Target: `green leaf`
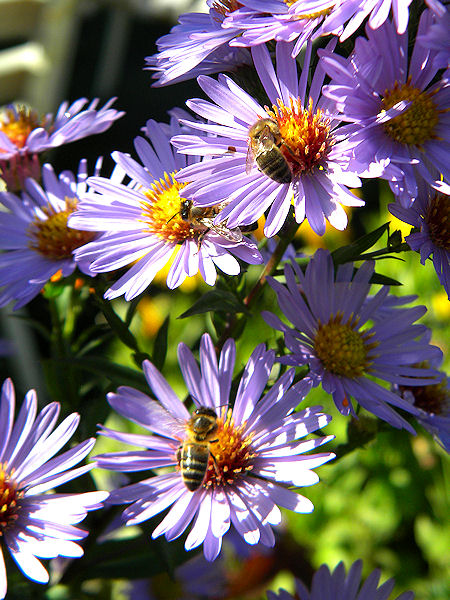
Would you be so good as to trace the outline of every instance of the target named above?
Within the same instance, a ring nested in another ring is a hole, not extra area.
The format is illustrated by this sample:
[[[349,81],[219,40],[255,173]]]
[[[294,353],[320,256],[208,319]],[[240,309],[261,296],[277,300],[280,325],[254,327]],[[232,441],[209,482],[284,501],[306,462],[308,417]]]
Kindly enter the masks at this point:
[[[127,385],[148,393],[148,386],[142,372],[112,362],[107,359],[98,357],[74,357],[70,362],[71,366],[78,369],[88,371],[98,376],[107,378],[113,383],[117,385]],[[63,359],[60,363],[64,363]]]
[[[161,371],[164,365],[166,357],[168,344],[168,331],[170,319],[170,316],[167,316],[157,333],[154,344],[153,349],[152,357],[152,361],[156,368]]]
[[[377,273],[373,273],[369,283],[385,285],[398,286],[402,285],[402,283],[390,277]]]
[[[107,541],[90,546],[84,557],[78,561],[74,561],[62,578],[62,582],[81,581],[95,577],[96,578],[116,579],[121,578],[129,580],[134,579],[150,578],[161,573],[171,573],[178,566],[187,560],[192,554],[185,551],[183,547],[183,540],[176,540],[170,543],[163,540],[151,540],[148,535],[144,534],[137,537]]]
[[[116,313],[109,302],[100,297],[96,297],[96,300],[104,315],[111,328],[123,343],[128,347],[137,352],[139,352],[138,344],[133,334],[129,331],[128,326]]]
[[[342,264],[360,259],[361,254],[363,253],[376,244],[376,243],[389,228],[389,223],[385,223],[385,224],[373,231],[363,236],[354,242],[346,246],[334,250],[331,254],[335,265]]]
[[[185,318],[197,314],[201,314],[209,311],[235,314],[236,313],[244,313],[250,316],[250,313],[244,305],[237,299],[235,295],[230,292],[223,290],[213,290],[205,294],[189,309],[177,318]]]

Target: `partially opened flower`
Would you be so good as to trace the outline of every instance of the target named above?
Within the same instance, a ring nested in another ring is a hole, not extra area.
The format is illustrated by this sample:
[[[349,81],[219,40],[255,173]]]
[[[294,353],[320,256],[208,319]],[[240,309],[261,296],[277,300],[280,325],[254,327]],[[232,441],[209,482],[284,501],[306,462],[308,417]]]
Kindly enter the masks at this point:
[[[256,245],[235,228],[232,232],[227,226],[215,227],[212,222],[220,207],[215,208],[204,216],[203,212],[193,214],[191,204],[184,196],[184,185],[176,181],[175,174],[186,164],[199,162],[199,156],[189,160],[176,152],[170,144],[171,136],[182,131],[176,118],[172,117],[170,125],[148,121],[145,131],[152,145],[143,137],[135,138],[135,147],[142,165],[127,155],[116,151],[112,156],[117,164],[132,181],[132,186],[100,176],[88,179],[91,189],[78,205],[78,210],[69,219],[70,227],[104,234],[75,252],[76,259],[89,261],[93,273],[112,271],[132,264],[128,271],[117,280],[104,296],[110,299],[124,294],[126,300],[131,300],[146,289],[160,270],[173,258],[167,278],[167,286],[172,289],[178,286],[188,277],[194,276],[199,271],[207,284],[214,285],[216,278],[216,266],[231,276],[240,273],[238,258],[253,265],[263,261]]]
[[[61,104],[55,116],[47,114],[41,120],[35,112],[24,106],[12,106],[4,108],[0,115],[0,175],[5,181],[9,190],[14,191],[21,188],[23,183],[28,176],[39,179],[39,165],[36,155],[42,152],[85,137],[106,131],[114,121],[125,114],[111,108],[115,98],[108,101],[102,108],[97,110],[98,99],[93,99],[86,108],[87,99],[81,98],[70,105],[66,102]]]
[[[410,208],[403,207],[400,203],[390,204],[389,209],[394,216],[418,229],[405,238],[410,247],[420,253],[420,260],[422,264],[431,256],[436,273],[450,300],[450,185],[440,181],[431,186],[424,182],[419,188],[418,197]]]
[[[50,577],[39,559],[48,559],[60,556],[77,558],[83,555],[83,548],[77,543],[87,536],[88,532],[75,526],[85,518],[88,511],[99,509],[109,493],[100,491],[77,494],[57,493],[47,493],[54,488],[91,470],[94,464],[73,468],[88,455],[96,441],[93,437],[56,456],[60,449],[69,441],[77,427],[80,419],[78,414],[71,414],[55,429],[61,405],[55,402],[47,405],[37,415],[37,398],[34,390],[28,391],[15,421],[15,393],[11,380],[7,379],[3,384],[0,400],[0,600],[5,597],[7,590],[7,577],[1,546],[7,549],[25,576],[39,583],[47,583]]]
[[[67,226],[68,217],[76,208],[80,195],[86,191],[87,167],[83,159],[76,177],[70,171],[64,171],[57,177],[51,165],[46,163],[42,169],[43,188],[34,179],[27,179],[24,192],[19,196],[9,192],[0,192],[0,202],[8,211],[0,211],[0,247],[3,251],[0,256],[0,306],[3,306],[16,299],[15,309],[23,306],[36,296],[50,279],[66,277],[73,273],[76,267],[86,274],[91,274],[86,261],[78,261],[73,257],[74,250],[91,240],[95,234],[75,230]],[[97,162],[96,171],[100,169],[101,160]]]
[[[391,187],[403,206],[409,207],[418,194],[418,183],[424,179],[431,184],[442,175],[445,181],[450,181],[450,154],[448,144],[450,137],[450,100],[448,75],[436,80],[438,70],[435,61],[438,51],[426,48],[416,41],[408,59],[408,33],[400,35],[390,21],[386,22],[375,31],[366,27],[367,39],[357,38],[354,51],[348,58],[340,57],[325,50],[320,52],[322,65],[332,79],[331,84],[324,87],[324,94],[335,101],[337,107],[356,128],[351,138],[355,144],[354,151],[359,164],[365,164],[369,170],[374,166],[384,162],[386,168],[382,176],[390,181]],[[425,10],[420,19],[418,30],[418,37],[426,32],[433,19],[431,10]]]
[[[391,407],[394,406],[417,416],[418,410],[410,403],[371,378],[377,378],[386,382],[416,386],[430,383],[430,377],[438,376],[437,370],[416,367],[420,361],[440,359],[442,352],[427,342],[427,327],[413,323],[427,311],[424,305],[406,309],[399,304],[389,302],[388,287],[384,286],[374,297],[369,296],[374,268],[374,261],[366,261],[354,275],[352,263],[340,265],[335,273],[330,252],[318,250],[303,272],[295,262],[285,267],[286,286],[271,278],[269,282],[276,292],[280,308],[293,327],[288,326],[272,313],[263,313],[266,323],[284,332],[285,344],[292,353],[278,360],[290,365],[309,365],[309,376],[315,385],[321,384],[324,390],[332,395],[337,407],[343,415],[355,414],[352,398],[368,411],[396,427],[414,431],[410,424]]]
[[[202,76],[197,79],[203,90],[215,103],[199,99],[187,101],[190,108],[208,120],[207,124],[198,123],[192,126],[208,133],[204,135],[178,135],[171,141],[184,153],[216,157],[183,169],[177,176],[178,181],[187,183],[185,192],[198,206],[208,206],[226,199],[228,204],[216,220],[227,220],[229,226],[250,225],[268,210],[264,233],[269,238],[280,230],[293,203],[297,222],[301,223],[306,217],[314,231],[320,235],[324,234],[326,219],[340,231],[347,226],[347,216],[342,206],[360,206],[364,204],[345,186],[358,187],[361,183],[358,177],[347,168],[353,153],[345,138],[341,140],[335,129],[338,123],[327,109],[329,102],[320,95],[324,72],[317,69],[307,92],[311,48],[309,44],[301,77],[297,72],[297,64],[291,55],[293,44],[278,42],[276,52],[276,73],[269,53],[264,45],[252,48],[252,54],[259,77],[270,101],[270,106],[263,106],[226,76],[219,76],[219,81]]]
[[[296,580],[295,597],[282,589],[277,593],[268,591],[266,600],[367,600],[388,600],[395,585],[395,579],[390,579],[379,585],[381,572],[378,568],[371,572],[363,583],[361,578],[362,568],[362,560],[357,560],[351,566],[347,574],[345,567],[342,562],[331,572],[327,565],[322,565],[313,577],[310,590],[300,580]],[[409,591],[398,595],[395,600],[414,600],[414,593]]]
[[[241,65],[251,65],[251,56],[247,50],[229,47],[229,41],[240,34],[241,30],[235,27],[224,29],[222,25],[224,18],[238,8],[239,4],[236,0],[206,0],[209,7],[209,13],[188,13],[180,16],[177,24],[171,29],[170,33],[161,37],[157,41],[158,53],[146,58],[146,69],[154,71],[155,87],[174,83],[193,78],[201,74],[209,74],[232,70]]]
[[[125,386],[108,395],[108,403],[121,415],[151,431],[154,435],[129,434],[102,428],[100,433],[115,440],[144,448],[144,450],[104,454],[97,457],[99,466],[111,470],[127,472],[164,468],[162,473],[112,492],[110,500],[114,504],[131,503],[122,516],[127,525],[138,524],[169,508],[167,514],[153,532],[153,539],[163,534],[171,541],[181,535],[192,521],[192,527],[186,538],[185,548],[189,550],[203,544],[205,557],[213,561],[220,552],[223,537],[232,525],[248,544],[274,545],[273,527],[281,521],[280,506],[301,513],[313,511],[312,502],[289,488],[311,485],[318,481],[318,476],[311,470],[334,457],[332,453],[302,455],[324,444],[331,437],[319,437],[302,441],[301,437],[326,425],[330,419],[318,406],[308,407],[298,412],[293,412],[311,386],[302,382],[291,387],[294,375],[292,369],[282,375],[263,396],[275,358],[274,351],[266,351],[263,343],[254,350],[244,370],[235,398],[230,397],[235,355],[235,343],[230,338],[225,344],[218,363],[211,338],[205,333],[200,344],[200,369],[190,350],[183,343],[178,346],[179,364],[196,409],[192,416],[157,369],[148,361],[144,361],[143,366],[147,382],[158,401],[153,400],[140,391]]]

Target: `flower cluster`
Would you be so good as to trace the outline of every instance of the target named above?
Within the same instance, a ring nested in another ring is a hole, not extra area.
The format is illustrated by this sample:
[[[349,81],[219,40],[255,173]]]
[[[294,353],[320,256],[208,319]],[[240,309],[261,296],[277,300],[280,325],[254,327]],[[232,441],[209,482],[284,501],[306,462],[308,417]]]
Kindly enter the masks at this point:
[[[61,580],[64,598],[82,595],[91,564],[105,577],[134,579],[127,591],[140,600],[157,596],[156,576],[171,574],[189,598],[208,596],[207,585],[223,588],[213,597],[232,598],[240,594],[228,570],[228,556],[235,552],[242,576],[254,581],[250,555],[267,560],[258,581],[260,587],[281,570],[296,576],[296,600],[387,600],[394,588],[393,578],[379,586],[380,570],[374,569],[362,583],[362,560],[355,561],[347,572],[342,561],[332,572],[325,564],[313,575],[320,549],[320,535],[305,536],[290,525],[315,507],[300,489],[320,482],[315,470],[333,459],[324,475],[349,472],[346,454],[363,470],[363,446],[380,432],[400,443],[390,449],[399,469],[385,483],[409,489],[410,514],[421,514],[438,493],[419,496],[410,464],[424,465],[423,482],[450,444],[449,379],[443,369],[448,337],[419,322],[428,310],[415,296],[390,292],[398,276],[382,269],[395,254],[408,253],[417,266],[431,258],[438,278],[431,276],[440,298],[450,295],[450,197],[449,10],[437,0],[420,5],[409,0],[207,0],[205,13],[185,14],[145,60],[156,88],[196,77],[203,95],[169,111],[167,123],[148,118],[134,142],[135,157],[114,149],[112,173],[103,173],[101,157],[88,177],[87,160],[81,159],[77,174],[40,162],[42,152],[107,130],[123,113],[112,108],[114,98],[98,109],[99,100],[79,99],[40,119],[32,109],[14,104],[0,113],[0,307],[24,308],[11,359],[20,373],[40,363],[52,401],[39,409],[35,391],[30,390],[16,416],[13,382],[5,380],[0,397],[0,600],[16,592],[14,577],[8,576],[10,555],[27,578],[39,583]],[[413,229],[403,239],[386,224],[368,231],[387,194],[391,213]],[[161,298],[166,314],[152,324],[152,341],[133,316]],[[328,525],[330,511],[318,485],[316,531]],[[175,290],[199,274],[203,281],[176,305]],[[354,551],[347,538],[339,549],[327,548],[330,565]],[[102,508],[101,519],[89,516],[93,537],[83,546],[87,531],[76,526],[92,511]],[[31,323],[39,335],[36,353],[22,333]],[[40,559],[81,558],[80,567],[61,559],[44,568]],[[267,593],[268,600],[294,598],[284,590]],[[59,453],[75,434],[82,413],[83,429],[69,449]],[[13,330],[8,314],[2,310],[2,334]],[[428,561],[428,540],[412,548]],[[348,501],[345,482],[330,494]],[[96,455],[88,465],[76,466],[92,452],[99,434]],[[138,535],[143,553],[127,555]],[[370,545],[372,568],[383,554]],[[201,553],[188,562],[184,552],[203,547]],[[416,422],[427,431],[412,442]],[[2,340],[1,355],[9,353],[10,339]],[[438,322],[439,314],[429,311],[427,324]],[[99,597],[107,594],[96,571]],[[173,366],[177,357],[182,377],[177,381]],[[396,600],[412,600],[413,592],[403,592]],[[89,484],[81,477],[97,467]],[[181,320],[171,318],[183,304]],[[354,214],[352,231],[343,234]],[[117,528],[131,525],[124,537]],[[396,550],[386,542],[389,558]],[[167,289],[155,284],[165,277]]]

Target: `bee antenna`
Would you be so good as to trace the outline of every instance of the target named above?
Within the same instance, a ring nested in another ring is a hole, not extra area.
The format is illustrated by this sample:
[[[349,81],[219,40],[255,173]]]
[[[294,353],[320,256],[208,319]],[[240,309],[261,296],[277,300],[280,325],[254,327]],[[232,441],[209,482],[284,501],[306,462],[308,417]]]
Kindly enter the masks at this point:
[[[166,220],[166,224],[167,224],[173,219],[180,214],[180,211],[177,211],[167,222]]]

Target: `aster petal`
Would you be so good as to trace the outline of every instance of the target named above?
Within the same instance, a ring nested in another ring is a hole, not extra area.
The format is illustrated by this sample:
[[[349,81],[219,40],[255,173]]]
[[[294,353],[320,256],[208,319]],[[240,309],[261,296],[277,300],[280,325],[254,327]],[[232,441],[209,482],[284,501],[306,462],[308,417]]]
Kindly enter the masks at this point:
[[[169,438],[173,438],[173,431],[177,432],[179,428],[179,424],[176,418],[164,409],[156,402],[143,393],[127,386],[122,386],[118,388],[118,393],[107,393],[107,399],[110,406],[126,418],[154,432]]]
[[[176,538],[183,533],[187,526],[191,521],[199,505],[203,491],[198,491],[191,493],[186,490],[175,501],[166,516],[155,529],[152,534],[152,539],[164,534],[169,541]]]
[[[37,558],[32,554],[27,552],[23,549],[9,546],[10,553],[15,561],[26,577],[40,583],[46,583],[49,581],[49,577],[48,573]]]
[[[190,350],[184,343],[180,343],[178,347],[178,359],[181,371],[189,392],[193,398],[197,399],[197,400],[200,405],[202,398],[202,393],[200,385],[201,375],[199,367]]]
[[[207,493],[203,496],[202,500],[199,504],[199,508],[192,527],[186,539],[185,548],[188,551],[198,546],[203,543],[210,527],[212,507],[212,494]]]
[[[216,405],[216,408],[228,406],[230,389],[231,388],[233,372],[236,356],[236,346],[233,339],[229,338],[225,343],[220,354],[219,365],[219,374],[220,396],[219,405]]]
[[[268,381],[275,358],[274,352],[270,351],[266,353],[264,344],[259,344],[253,352],[246,366],[238,388],[233,414],[234,419],[238,422],[245,421],[251,413],[254,406],[260,397]]]
[[[222,537],[215,537],[209,530],[204,542],[204,555],[207,561],[211,561],[215,560],[219,554],[221,549],[222,541]]]
[[[189,418],[189,413],[183,403],[179,399],[167,381],[149,360],[145,360],[142,364],[147,383],[160,403],[170,412],[174,413],[177,418],[181,419],[185,419]]]

